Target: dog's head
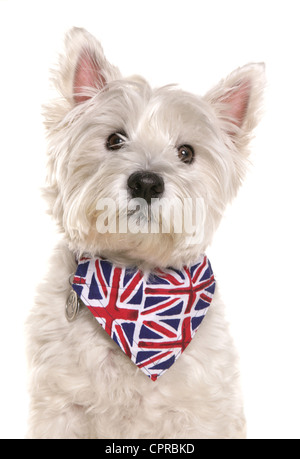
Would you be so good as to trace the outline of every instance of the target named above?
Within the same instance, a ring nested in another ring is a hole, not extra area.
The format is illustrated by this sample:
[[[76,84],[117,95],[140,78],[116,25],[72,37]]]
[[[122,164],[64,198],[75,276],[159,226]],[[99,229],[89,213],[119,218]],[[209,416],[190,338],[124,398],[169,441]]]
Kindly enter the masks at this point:
[[[44,109],[49,139],[49,169],[46,193],[51,211],[68,240],[71,250],[104,256],[116,261],[163,267],[167,265],[180,266],[191,263],[206,249],[219,222],[226,205],[235,195],[245,173],[248,154],[247,147],[257,120],[264,80],[264,65],[251,64],[237,70],[202,97],[185,92],[172,85],[153,90],[142,77],[123,78],[119,70],[107,61],[97,40],[84,30],[74,28],[66,36],[66,50],[54,75],[55,84],[61,96]]]

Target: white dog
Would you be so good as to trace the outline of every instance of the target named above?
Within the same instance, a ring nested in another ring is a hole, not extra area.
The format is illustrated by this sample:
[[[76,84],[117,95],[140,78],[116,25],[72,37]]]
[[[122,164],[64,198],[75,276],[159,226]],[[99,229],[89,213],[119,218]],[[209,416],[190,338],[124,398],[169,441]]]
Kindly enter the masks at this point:
[[[73,28],[66,37],[66,51],[54,73],[54,83],[61,96],[44,109],[49,140],[48,161],[48,182],[45,192],[51,213],[58,224],[63,237],[52,258],[47,278],[39,288],[37,300],[28,322],[31,385],[30,438],[244,438],[246,430],[237,364],[237,358],[212,270],[205,253],[227,205],[235,196],[244,176],[248,159],[248,146],[252,131],[257,123],[264,83],[264,64],[251,64],[238,69],[203,97],[195,96],[172,85],[153,90],[142,77],[123,78],[118,69],[107,61],[97,40],[84,30]]]

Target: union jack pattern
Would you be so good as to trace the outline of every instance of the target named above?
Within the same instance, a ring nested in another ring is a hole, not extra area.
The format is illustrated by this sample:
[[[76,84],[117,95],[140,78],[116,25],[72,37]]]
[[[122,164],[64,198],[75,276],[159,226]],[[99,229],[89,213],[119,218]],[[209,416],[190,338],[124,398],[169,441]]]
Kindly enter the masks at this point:
[[[215,288],[214,276],[207,256],[203,255],[198,263],[189,268],[185,267],[181,270],[170,268],[162,270],[157,269],[154,273],[146,277],[138,269],[122,268],[118,267],[106,260],[99,258],[90,258],[84,257],[79,260],[78,267],[73,280],[73,288],[84,304],[92,313],[103,328],[120,347],[125,354],[148,376],[154,381],[166,371],[178,358],[186,348],[192,339],[200,325],[211,303]]]

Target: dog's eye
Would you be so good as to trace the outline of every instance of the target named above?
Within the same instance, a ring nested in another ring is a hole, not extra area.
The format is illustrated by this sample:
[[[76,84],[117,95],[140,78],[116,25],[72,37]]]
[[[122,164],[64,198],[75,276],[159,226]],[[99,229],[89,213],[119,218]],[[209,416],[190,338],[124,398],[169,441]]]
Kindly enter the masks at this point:
[[[126,140],[126,135],[123,133],[117,132],[119,133],[114,133],[109,136],[107,140],[106,145],[107,149],[112,150],[117,150],[121,148],[125,143],[127,139]]]
[[[188,145],[183,145],[178,148],[178,156],[181,161],[187,164],[191,164],[193,162],[194,158],[194,150],[192,146]]]

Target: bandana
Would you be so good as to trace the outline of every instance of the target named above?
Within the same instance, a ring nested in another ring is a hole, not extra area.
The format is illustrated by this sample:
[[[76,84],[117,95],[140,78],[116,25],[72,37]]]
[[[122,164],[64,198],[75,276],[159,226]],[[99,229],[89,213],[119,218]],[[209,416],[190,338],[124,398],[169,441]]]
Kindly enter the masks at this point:
[[[199,327],[211,303],[215,288],[215,282],[209,259],[203,254],[198,263],[189,268],[185,267],[181,270],[170,268],[162,270],[158,269],[148,276],[144,276],[142,272],[133,268],[121,268],[104,259],[98,258],[81,258],[74,276],[72,286],[81,301],[91,312],[103,328],[129,358],[148,376],[154,381],[173,365],[191,341]]]

